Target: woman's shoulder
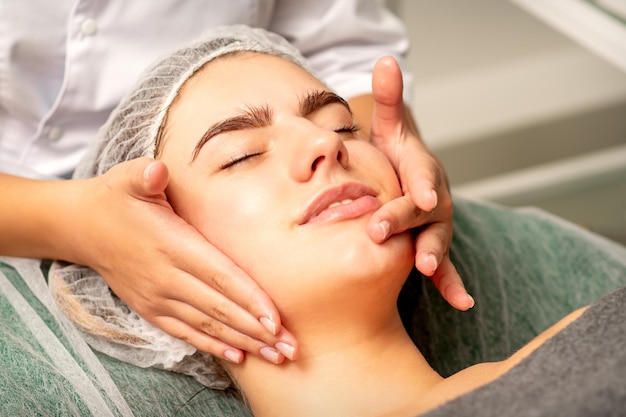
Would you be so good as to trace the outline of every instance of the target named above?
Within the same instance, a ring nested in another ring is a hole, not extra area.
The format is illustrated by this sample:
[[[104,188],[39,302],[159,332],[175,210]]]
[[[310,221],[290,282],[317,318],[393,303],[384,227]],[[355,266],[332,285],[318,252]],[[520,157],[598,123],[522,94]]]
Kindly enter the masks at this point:
[[[511,369],[549,340],[559,334],[569,326],[577,322],[575,328],[571,329],[572,336],[580,333],[579,327],[586,327],[590,325],[601,323],[602,327],[609,327],[615,322],[622,324],[623,320],[617,318],[622,315],[626,316],[626,287],[613,291],[603,296],[592,304],[578,309],[569,314],[541,333],[523,347],[509,357],[508,359],[498,362],[498,366],[494,367],[502,374]],[[606,320],[609,315],[611,320]]]
[[[525,358],[531,354],[548,340],[553,337],[581,316],[590,306],[585,306],[572,312],[544,331],[508,358],[504,360],[496,362],[487,362],[479,363],[464,369],[445,379],[442,384],[442,391],[448,399],[460,396],[482,386],[494,381],[517,365]]]

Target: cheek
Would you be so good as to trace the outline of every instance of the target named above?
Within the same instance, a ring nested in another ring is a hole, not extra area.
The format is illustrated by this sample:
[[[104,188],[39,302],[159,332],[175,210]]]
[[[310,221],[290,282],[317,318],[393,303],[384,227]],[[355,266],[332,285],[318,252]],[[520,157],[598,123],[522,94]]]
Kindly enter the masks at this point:
[[[265,223],[258,220],[267,217],[266,202],[259,196],[252,193],[246,193],[228,193],[214,194],[203,199],[201,205],[205,214],[199,221],[199,228],[202,234],[217,247],[236,251],[239,246],[243,246],[241,241],[252,241],[251,236],[260,232]]]
[[[232,181],[225,185],[217,184],[204,188],[203,192],[187,193],[194,195],[193,212],[188,221],[213,245],[239,266],[252,275],[255,265],[264,264],[263,260],[266,250],[275,246],[273,241],[276,237],[277,231],[282,229],[280,221],[284,216],[284,212],[274,203],[269,190],[264,190],[260,184],[248,184]]]
[[[287,301],[304,288],[310,291],[306,283],[292,278],[299,276],[300,269],[311,270],[319,261],[337,255],[336,251],[328,256],[322,256],[331,236],[324,234],[312,236],[308,233],[302,234],[295,232],[288,219],[292,218],[285,207],[290,207],[288,193],[279,187],[253,181],[249,183],[232,180],[221,184],[213,180],[210,185],[203,184],[201,194],[198,187],[191,193],[192,184],[187,184],[185,191],[190,200],[184,203],[194,209],[185,213],[186,220],[193,226],[216,248],[254,279],[272,298],[277,305],[282,308],[291,304]]]
[[[355,174],[373,184],[377,185],[381,192],[381,200],[385,202],[401,196],[402,192],[397,175],[391,163],[384,154],[372,145],[366,142],[359,141],[355,141],[349,149],[350,161],[351,168]]]

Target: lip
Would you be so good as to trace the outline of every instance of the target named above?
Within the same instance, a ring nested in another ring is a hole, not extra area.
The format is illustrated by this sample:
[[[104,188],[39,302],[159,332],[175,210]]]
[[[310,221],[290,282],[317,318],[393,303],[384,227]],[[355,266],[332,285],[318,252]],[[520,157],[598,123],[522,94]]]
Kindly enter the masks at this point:
[[[301,225],[306,224],[322,223],[356,218],[373,211],[377,209],[382,205],[377,197],[377,193],[371,188],[363,184],[355,182],[350,182],[334,187],[325,190],[317,194],[307,205],[298,223]]]

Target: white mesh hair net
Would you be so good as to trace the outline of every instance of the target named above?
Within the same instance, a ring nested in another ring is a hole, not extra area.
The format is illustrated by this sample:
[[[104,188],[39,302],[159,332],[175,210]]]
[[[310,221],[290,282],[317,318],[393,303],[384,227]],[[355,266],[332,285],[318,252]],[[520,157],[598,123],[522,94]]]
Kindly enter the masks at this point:
[[[169,108],[184,83],[205,64],[225,54],[242,51],[258,52],[282,57],[291,61],[313,73],[306,61],[299,51],[279,35],[260,29],[239,25],[218,27],[208,31],[196,41],[173,52],[155,63],[144,72],[130,94],[126,96],[114,110],[105,125],[100,129],[95,145],[91,147],[86,157],[81,161],[74,174],[74,178],[85,178],[100,175],[118,163],[144,156],[154,156],[156,137]]]
[[[120,103],[100,130],[97,139],[77,168],[73,178],[86,178],[102,174],[118,163],[144,156],[154,157],[155,141],[168,109],[184,83],[205,64],[223,55],[235,52],[249,51],[281,56],[312,72],[299,52],[282,37],[264,30],[237,25],[214,28],[207,32],[198,40],[175,51],[157,62],[145,71],[132,91]],[[211,356],[198,351],[188,343],[170,336],[142,318],[111,292],[107,284],[97,272],[82,266],[56,262],[50,270],[49,285],[58,305],[74,322],[92,347],[115,358],[143,367],[158,367],[191,375],[203,384],[212,388],[223,389],[230,385],[230,380]]]

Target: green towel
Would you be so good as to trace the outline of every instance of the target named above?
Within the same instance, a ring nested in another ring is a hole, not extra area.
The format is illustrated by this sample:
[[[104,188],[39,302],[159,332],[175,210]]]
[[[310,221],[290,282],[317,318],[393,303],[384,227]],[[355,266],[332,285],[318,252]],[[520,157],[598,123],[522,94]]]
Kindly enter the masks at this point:
[[[477,362],[496,361],[508,357],[538,334],[575,309],[591,303],[603,295],[626,285],[626,248],[622,246],[538,209],[532,208],[510,209],[487,203],[457,198],[455,202],[455,230],[451,248],[451,258],[476,302],[475,307],[467,312],[460,312],[449,308],[431,282],[412,274],[407,286],[410,297],[402,293],[401,310],[414,340],[432,366],[445,377]]]
[[[165,371],[139,368],[93,352],[81,338],[78,333],[53,305],[38,261],[0,258],[0,386],[0,416],[95,416],[213,416],[228,417],[249,415],[244,406],[233,394],[206,389],[191,378]]]

